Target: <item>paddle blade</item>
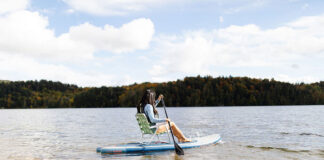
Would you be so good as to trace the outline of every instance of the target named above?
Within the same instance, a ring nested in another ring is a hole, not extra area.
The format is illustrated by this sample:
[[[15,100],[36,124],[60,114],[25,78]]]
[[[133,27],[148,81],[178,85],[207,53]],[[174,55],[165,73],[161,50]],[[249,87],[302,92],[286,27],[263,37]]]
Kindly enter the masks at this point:
[[[179,155],[184,155],[184,152],[182,148],[176,143],[174,143],[175,149],[176,154]]]

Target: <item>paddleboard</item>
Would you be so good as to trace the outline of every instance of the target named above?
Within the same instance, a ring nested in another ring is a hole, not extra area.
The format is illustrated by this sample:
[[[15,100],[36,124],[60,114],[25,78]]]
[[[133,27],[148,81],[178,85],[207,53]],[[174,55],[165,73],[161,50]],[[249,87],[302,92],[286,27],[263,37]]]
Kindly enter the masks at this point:
[[[159,151],[174,150],[174,144],[172,143],[161,142],[153,141],[155,142],[147,143],[133,143],[121,144],[112,146],[104,147],[99,147],[97,148],[97,152],[109,154],[131,153],[134,152],[144,152]],[[202,137],[193,138],[192,141],[193,142],[178,143],[179,146],[184,149],[190,148],[194,148],[203,146],[218,143],[221,139],[221,138],[219,134],[212,134],[214,135],[210,135]]]

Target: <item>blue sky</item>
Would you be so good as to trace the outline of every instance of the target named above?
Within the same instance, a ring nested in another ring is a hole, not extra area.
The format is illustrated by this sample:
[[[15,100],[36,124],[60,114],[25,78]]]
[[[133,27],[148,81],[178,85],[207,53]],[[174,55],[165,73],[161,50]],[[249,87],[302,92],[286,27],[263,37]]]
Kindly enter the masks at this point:
[[[121,1],[97,0],[88,1],[82,0],[5,0],[0,2],[0,79],[11,80],[37,80],[44,79],[76,84],[82,86],[112,86],[146,82],[160,82],[181,79],[187,76],[208,75],[215,76],[247,76],[257,78],[273,78],[277,80],[295,83],[300,82],[310,83],[324,80],[324,66],[322,62],[324,58],[324,2],[319,0],[203,0],[199,1],[189,0],[125,0]]]

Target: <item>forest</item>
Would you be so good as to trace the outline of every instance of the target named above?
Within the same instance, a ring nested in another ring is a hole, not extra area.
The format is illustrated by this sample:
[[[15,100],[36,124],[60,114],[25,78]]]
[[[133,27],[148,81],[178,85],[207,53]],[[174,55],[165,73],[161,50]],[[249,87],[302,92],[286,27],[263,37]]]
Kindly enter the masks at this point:
[[[78,87],[77,85],[67,84],[45,80],[35,81],[0,81],[0,108],[91,108],[114,107],[135,107],[138,103],[143,93],[147,89],[153,89],[157,94],[163,94],[167,106],[250,106],[273,105],[311,105],[324,104],[324,81],[309,84],[301,83],[294,84],[277,81],[273,79],[258,79],[246,77],[218,77],[214,78],[210,76],[201,77],[187,77],[181,80],[159,83],[150,83],[148,82],[123,86],[118,86],[108,87],[104,86],[100,87]]]

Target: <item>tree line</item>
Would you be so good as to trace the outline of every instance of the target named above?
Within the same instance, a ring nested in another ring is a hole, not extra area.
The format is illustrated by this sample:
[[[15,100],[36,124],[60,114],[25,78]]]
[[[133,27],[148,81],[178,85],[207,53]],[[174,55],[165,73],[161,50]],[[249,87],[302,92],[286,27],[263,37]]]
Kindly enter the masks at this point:
[[[133,107],[137,105],[143,93],[147,89],[153,89],[157,94],[164,94],[166,105],[171,106],[246,106],[269,105],[307,105],[324,104],[324,81],[310,84],[298,83],[294,84],[276,81],[273,79],[259,79],[244,77],[218,77],[214,78],[210,76],[201,77],[200,75],[196,77],[187,77],[182,80],[160,83],[149,83],[149,82],[124,86],[110,87],[79,87],[74,85],[44,80],[36,81],[0,81],[0,108],[74,108],[81,107],[85,108],[100,107]]]

